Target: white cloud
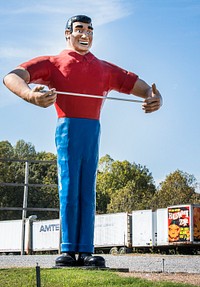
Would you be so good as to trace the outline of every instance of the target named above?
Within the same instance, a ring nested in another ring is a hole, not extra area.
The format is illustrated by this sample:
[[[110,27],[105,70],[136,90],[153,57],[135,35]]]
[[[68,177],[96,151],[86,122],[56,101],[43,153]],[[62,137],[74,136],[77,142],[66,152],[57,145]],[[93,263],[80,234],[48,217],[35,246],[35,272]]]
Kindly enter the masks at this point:
[[[26,2],[26,5],[22,2],[17,5],[6,8],[0,9],[0,14],[4,15],[10,15],[33,14],[51,14],[55,17],[59,14],[66,15],[66,17],[76,14],[86,14],[91,15],[94,21],[95,21],[95,25],[101,25],[120,19],[129,15],[132,13],[132,6],[130,2],[125,2],[121,0],[95,0],[97,1],[89,0],[75,0],[70,2],[65,0],[66,1],[43,1],[41,5],[41,3],[36,4],[35,1],[29,1],[29,3]]]
[[[19,14],[44,14],[48,13],[57,14],[62,14],[67,13],[61,8],[63,7],[55,7],[53,4],[52,6],[40,4],[33,5],[29,4],[31,5],[28,5],[12,9],[12,6],[11,9],[4,10],[0,10],[0,14],[18,15]]]
[[[83,4],[83,10],[84,8],[85,12],[92,16],[96,26],[105,24],[127,16],[131,14],[132,11],[131,6],[128,2],[129,1],[126,2],[118,0],[109,0],[111,1],[103,0],[99,0],[95,1],[91,0],[91,1],[85,0],[87,1],[74,1],[76,2],[80,4],[80,3],[85,2],[84,4],[90,2],[90,3],[86,10]],[[79,10],[80,12],[80,7]]]

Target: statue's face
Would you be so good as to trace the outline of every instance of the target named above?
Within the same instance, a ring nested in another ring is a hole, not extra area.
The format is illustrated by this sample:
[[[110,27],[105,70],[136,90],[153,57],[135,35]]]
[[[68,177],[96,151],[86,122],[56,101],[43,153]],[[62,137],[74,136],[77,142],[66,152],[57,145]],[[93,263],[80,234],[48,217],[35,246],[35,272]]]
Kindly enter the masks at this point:
[[[68,44],[69,48],[70,48],[81,54],[84,54],[88,53],[90,48],[91,48],[93,39],[93,30],[91,22],[90,24],[81,22],[74,22],[73,25],[73,31],[71,32],[67,30],[66,31],[66,37],[68,41]]]

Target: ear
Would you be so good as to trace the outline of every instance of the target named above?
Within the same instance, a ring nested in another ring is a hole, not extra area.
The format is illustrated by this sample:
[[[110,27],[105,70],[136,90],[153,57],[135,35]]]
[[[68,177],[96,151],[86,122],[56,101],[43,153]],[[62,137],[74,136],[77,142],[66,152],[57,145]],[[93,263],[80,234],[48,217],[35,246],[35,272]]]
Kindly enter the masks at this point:
[[[65,36],[67,40],[70,38],[70,34],[71,34],[70,30],[67,29],[65,32]]]

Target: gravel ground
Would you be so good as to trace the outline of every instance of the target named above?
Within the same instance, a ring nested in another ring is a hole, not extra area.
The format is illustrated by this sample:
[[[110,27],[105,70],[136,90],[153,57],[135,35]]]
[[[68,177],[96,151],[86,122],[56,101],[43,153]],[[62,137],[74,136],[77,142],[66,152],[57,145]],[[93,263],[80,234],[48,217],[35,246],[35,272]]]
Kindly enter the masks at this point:
[[[141,272],[174,273],[181,273],[200,274],[200,256],[198,255],[187,256],[185,255],[181,256],[177,255],[154,255],[146,254],[140,255],[131,254],[127,255],[103,255],[106,261],[106,266],[112,268],[128,268],[130,272]],[[25,267],[35,267],[37,263],[42,268],[52,268],[55,263],[55,259],[60,255],[2,255],[0,258],[0,268]]]

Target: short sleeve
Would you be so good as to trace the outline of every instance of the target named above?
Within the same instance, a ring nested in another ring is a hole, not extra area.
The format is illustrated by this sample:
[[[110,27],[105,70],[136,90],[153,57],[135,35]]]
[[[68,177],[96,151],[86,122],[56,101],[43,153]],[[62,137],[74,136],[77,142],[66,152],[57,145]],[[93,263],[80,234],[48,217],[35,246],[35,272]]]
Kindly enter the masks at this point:
[[[130,72],[111,63],[106,62],[109,75],[109,90],[113,90],[117,91],[121,93],[130,94],[134,86],[134,85],[138,78],[138,77],[139,76],[132,72]]]
[[[38,57],[30,60],[19,65],[24,68],[29,72],[30,76],[30,83],[40,84],[43,85],[47,85],[50,83],[51,75],[51,66],[50,57],[48,56],[44,56],[42,57]]]

